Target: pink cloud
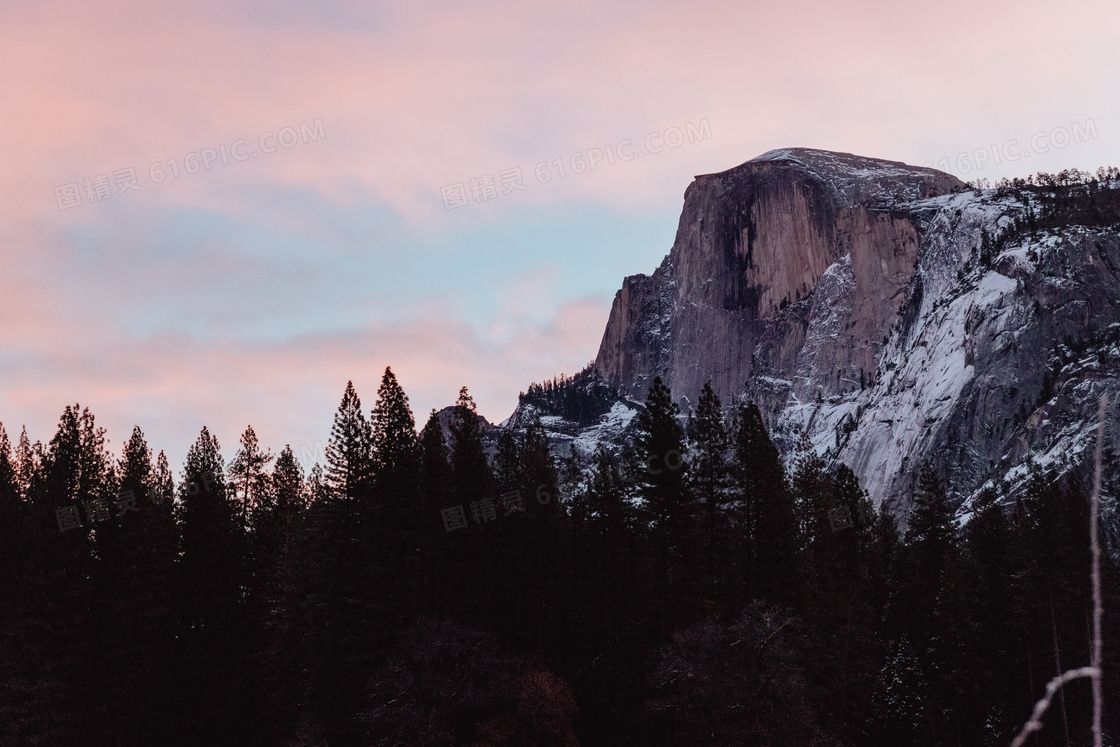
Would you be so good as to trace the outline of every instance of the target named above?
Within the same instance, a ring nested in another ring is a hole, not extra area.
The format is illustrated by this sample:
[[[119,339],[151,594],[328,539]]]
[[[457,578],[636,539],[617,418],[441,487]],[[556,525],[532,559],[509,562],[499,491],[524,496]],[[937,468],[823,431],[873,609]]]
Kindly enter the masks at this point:
[[[502,3],[428,8],[401,5],[382,10],[384,32],[364,34],[329,25],[288,26],[274,21],[267,8],[237,14],[222,5],[164,6],[125,3],[91,6],[67,0],[13,12],[0,29],[9,134],[0,144],[7,169],[0,181],[0,197],[25,217],[47,212],[56,184],[130,164],[145,172],[150,163],[320,118],[328,140],[151,188],[154,200],[228,207],[237,189],[263,181],[311,187],[338,200],[384,200],[412,216],[438,214],[437,188],[451,181],[556,157],[707,117],[713,126],[713,142],[529,189],[522,198],[533,202],[588,198],[622,205],[649,204],[679,194],[692,173],[727,167],[775,146],[816,145],[917,160],[942,143],[1019,134],[1021,123],[1048,125],[1083,116],[1116,116],[1116,103],[1096,97],[1118,55],[1106,34],[1120,18],[1120,9],[1106,2],[1061,11],[1041,3],[979,5],[961,2],[901,9],[895,3],[709,3],[691,7],[625,4],[610,10],[576,4],[550,10]],[[1060,56],[1022,54],[1042,44],[1064,51]]]
[[[204,421],[216,426],[229,446],[247,421],[256,424],[267,442],[323,436],[345,380],[354,378],[370,405],[383,365],[393,364],[421,414],[452,401],[461,382],[471,386],[488,417],[503,418],[527,382],[578,368],[594,354],[608,309],[602,300],[534,305],[534,295],[550,284],[547,268],[530,291],[506,298],[490,326],[468,326],[453,303],[414,311],[401,323],[286,343],[212,342],[168,335],[135,341],[114,327],[104,307],[69,313],[74,290],[56,283],[65,254],[54,245],[68,228],[102,219],[124,224],[167,206],[205,208],[236,217],[265,215],[279,230],[329,238],[330,227],[308,224],[315,218],[262,198],[277,189],[303,190],[343,206],[389,206],[426,232],[449,233],[508,218],[524,206],[590,204],[618,211],[652,207],[673,212],[693,174],[725,169],[771,148],[792,145],[825,147],[917,162],[1093,116],[1102,135],[1098,141],[1014,167],[1019,171],[1120,162],[1114,131],[1120,113],[1111,78],[1120,54],[1111,36],[1120,23],[1120,6],[1102,1],[1061,8],[1034,0],[1025,3],[757,2],[568,4],[531,8],[511,2],[436,6],[348,3],[309,6],[205,2],[185,5],[51,0],[0,9],[0,163],[0,361],[0,415],[8,426],[25,421],[46,439],[63,404],[78,398],[100,412],[119,441],[133,422],[152,422],[154,442],[182,450]],[[711,124],[711,140],[540,184],[530,172],[534,164],[703,119]],[[327,139],[152,185],[148,166],[244,138],[250,151],[260,134],[321,119]],[[527,169],[525,193],[448,214],[439,202],[440,186],[517,165]],[[54,202],[55,186],[130,166],[139,172],[143,190],[61,213]]]
[[[77,400],[97,414],[115,444],[127,437],[133,424],[141,425],[154,445],[180,460],[204,423],[231,448],[246,425],[252,424],[264,442],[277,451],[286,443],[297,445],[325,439],[346,380],[353,380],[367,409],[372,407],[384,367],[391,366],[409,395],[420,426],[430,409],[452,405],[462,384],[470,388],[482,413],[495,422],[507,417],[516,404],[517,393],[533,381],[577,370],[594,357],[610,306],[601,300],[581,299],[564,303],[553,321],[540,325],[524,324],[502,341],[483,338],[453,318],[436,315],[397,325],[373,325],[359,332],[307,336],[282,343],[206,342],[180,335],[162,335],[142,340],[96,336],[83,347],[66,348],[46,340],[0,381],[0,419],[11,433],[26,423],[33,438],[50,439],[58,415],[66,404]]]

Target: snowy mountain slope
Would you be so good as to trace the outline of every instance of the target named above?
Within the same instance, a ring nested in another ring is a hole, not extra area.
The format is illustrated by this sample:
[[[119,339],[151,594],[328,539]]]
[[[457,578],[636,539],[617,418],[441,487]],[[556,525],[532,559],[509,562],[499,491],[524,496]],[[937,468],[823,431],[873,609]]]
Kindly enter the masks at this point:
[[[806,425],[817,446],[853,467],[876,501],[894,500],[904,516],[914,470],[921,459],[931,459],[966,508],[977,491],[989,482],[1006,479],[1015,493],[1029,477],[1031,461],[1063,472],[1083,462],[1095,424],[1095,411],[1100,394],[1118,389],[1120,366],[1116,345],[1120,318],[1120,284],[1115,270],[1120,266],[1116,233],[1069,226],[1045,235],[1031,235],[1006,247],[986,268],[978,265],[975,253],[981,242],[981,229],[995,235],[1023,207],[989,193],[969,193],[947,199],[930,224],[906,308],[884,350],[871,387],[808,414],[789,408],[782,417]],[[845,430],[840,422],[855,404],[856,417]]]
[[[928,458],[947,481],[963,512],[984,484],[1005,478],[1017,490],[1036,464],[1070,470],[1082,460],[1094,427],[1096,400],[1120,381],[1120,250],[1117,226],[1101,220],[1097,191],[1053,214],[1070,218],[1027,230],[1044,197],[1035,189],[972,190],[946,174],[893,162],[799,148],[770,152],[727,172],[699,177],[687,190],[674,248],[653,275],[627,278],[616,299],[593,371],[621,395],[599,424],[575,423],[547,412],[542,419],[558,452],[590,452],[598,442],[621,444],[654,375],[665,379],[686,412],[707,380],[728,406],[740,398],[757,401],[778,445],[788,457],[803,431],[822,455],[851,465],[877,504],[885,502],[905,521],[915,469]],[[521,428],[535,413],[523,405],[508,423]]]
[[[521,401],[511,416],[502,423],[502,428],[520,434],[535,421],[539,421],[551,446],[552,454],[559,458],[567,458],[574,450],[578,458],[587,462],[600,444],[615,453],[619,452],[623,444],[631,437],[637,414],[641,408],[640,404],[620,396],[612,390],[609,395],[609,403],[605,402],[596,410],[604,410],[595,417],[576,418],[564,415],[559,408],[522,396]],[[600,385],[598,377],[592,377],[596,385]],[[491,439],[496,444],[497,436]]]

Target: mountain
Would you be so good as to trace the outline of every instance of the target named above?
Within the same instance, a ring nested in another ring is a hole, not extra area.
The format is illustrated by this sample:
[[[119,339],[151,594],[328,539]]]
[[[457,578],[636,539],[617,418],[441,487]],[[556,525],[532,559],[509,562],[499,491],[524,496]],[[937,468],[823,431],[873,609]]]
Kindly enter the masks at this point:
[[[787,458],[804,431],[821,455],[852,467],[877,504],[885,503],[905,520],[917,466],[929,459],[964,510],[987,481],[1006,479],[1014,492],[1037,466],[1073,469],[1091,452],[1098,397],[1120,387],[1120,179],[1113,169],[1096,178],[1073,171],[977,190],[940,171],[843,153],[793,148],[771,151],[726,172],[697,176],[687,190],[673,248],[653,274],[627,277],[616,295],[599,351],[589,373],[618,394],[602,423],[588,426],[524,400],[506,425],[516,427],[531,415],[545,415],[559,446],[574,442],[582,452],[599,439],[617,443],[655,376],[661,376],[687,413],[708,380],[726,405],[746,398],[758,403],[773,437]]]
[[[674,248],[653,275],[628,277],[616,296],[595,364],[596,371],[625,394],[642,400],[654,376],[660,376],[676,393],[692,403],[707,380],[725,402],[739,394],[748,378],[762,371],[785,378],[796,370],[806,341],[790,307],[812,293],[822,276],[849,254],[855,282],[841,341],[827,347],[819,340],[809,341],[807,379],[794,388],[800,396],[843,391],[846,379],[859,382],[859,369],[874,369],[874,347],[886,333],[912,273],[917,251],[917,232],[908,215],[887,209],[904,201],[944,194],[964,185],[951,176],[936,171],[841,154],[796,149],[771,152],[729,171],[697,177],[686,191]],[[818,372],[828,370],[841,374],[830,382]]]

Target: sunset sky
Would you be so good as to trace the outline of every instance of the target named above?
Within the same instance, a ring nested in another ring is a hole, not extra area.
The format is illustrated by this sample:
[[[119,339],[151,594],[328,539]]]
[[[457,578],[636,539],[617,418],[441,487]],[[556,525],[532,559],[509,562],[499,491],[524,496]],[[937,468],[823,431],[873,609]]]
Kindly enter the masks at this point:
[[[526,3],[201,2],[39,2],[0,3],[0,420],[14,441],[25,423],[32,439],[49,440],[67,402],[91,407],[117,450],[136,423],[177,468],[204,423],[218,436],[229,459],[247,423],[273,451],[325,439],[348,378],[370,409],[385,365],[396,371],[421,425],[430,409],[450,405],[464,384],[491,421],[507,418],[528,383],[581,369],[596,353],[613,296],[625,275],[652,272],[672,245],[683,194],[694,175],[726,170],[775,147],[816,147],[921,164],[944,159],[963,180],[1120,164],[1118,3],[901,2]],[[499,173],[520,168],[525,189],[503,188]],[[466,205],[453,206],[461,182]],[[595,170],[572,165],[595,157]]]

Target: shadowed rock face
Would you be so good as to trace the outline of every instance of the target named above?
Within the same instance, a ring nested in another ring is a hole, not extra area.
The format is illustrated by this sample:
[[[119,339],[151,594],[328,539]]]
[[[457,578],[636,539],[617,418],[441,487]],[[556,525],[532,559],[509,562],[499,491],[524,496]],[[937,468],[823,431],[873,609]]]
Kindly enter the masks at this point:
[[[677,396],[693,403],[708,379],[724,401],[731,401],[755,374],[793,381],[793,392],[800,397],[832,394],[845,388],[875,367],[875,354],[889,330],[912,274],[918,251],[918,233],[912,216],[899,205],[946,193],[963,186],[958,179],[938,171],[857,156],[804,149],[773,151],[726,172],[700,176],[688,187],[673,249],[653,275],[628,277],[617,294],[595,364],[596,372],[626,395],[641,400],[655,376],[662,376]],[[820,286],[830,297],[828,312],[836,316],[837,340],[828,341],[806,337],[807,321],[797,304]],[[847,256],[848,262],[826,276],[826,271]]]

